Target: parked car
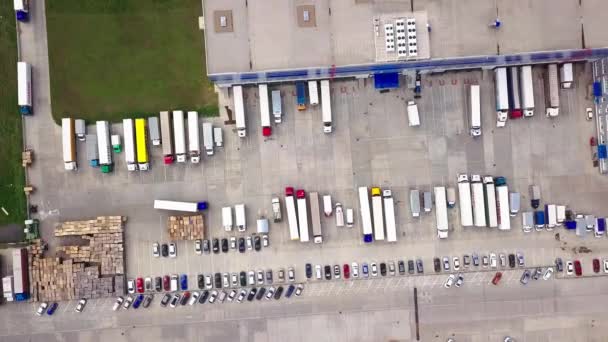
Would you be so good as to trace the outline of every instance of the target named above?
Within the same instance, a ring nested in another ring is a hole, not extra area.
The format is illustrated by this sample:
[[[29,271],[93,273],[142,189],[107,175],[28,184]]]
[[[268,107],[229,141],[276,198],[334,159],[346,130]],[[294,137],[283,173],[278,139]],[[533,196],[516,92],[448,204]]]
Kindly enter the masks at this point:
[[[377,277],[378,273],[377,263],[373,262],[371,264],[371,274],[373,277]]]
[[[415,270],[414,261],[412,260],[408,260],[408,273],[410,274],[414,274]]]
[[[142,294],[139,294],[135,299],[132,305],[133,309],[138,309],[141,304],[142,304],[144,297]]]
[[[170,277],[167,275],[166,274],[163,278],[163,287],[164,291],[169,291],[171,290],[170,281]]]
[[[479,257],[477,253],[473,253],[472,256],[472,260],[473,266],[474,266],[478,267],[480,264]]]
[[[388,271],[389,275],[394,276],[395,274],[395,265],[393,261],[389,261],[388,264]]]
[[[338,265],[334,265],[334,277],[335,279],[339,279],[341,276],[340,266]]]
[[[243,289],[242,291],[241,289],[239,296],[237,297],[237,301],[238,303],[242,303],[242,302],[245,298],[248,292],[246,291],[248,290]]]
[[[582,276],[582,266],[580,261],[579,260],[575,260],[574,263],[574,267],[576,276]]]
[[[284,268],[283,270],[282,268],[278,270],[278,278],[279,282],[284,282],[285,280],[285,273]]]
[[[184,291],[180,300],[180,304],[183,306],[185,306],[188,302],[190,298],[190,292],[186,291],[185,292]]]
[[[122,296],[118,296],[112,308],[113,311],[117,311],[123,303],[124,302],[124,298]]]
[[[288,270],[288,278],[289,282],[294,282],[295,280],[295,271],[293,267],[289,267]]]
[[[260,285],[264,284],[264,271],[262,270],[258,270],[257,273],[257,284]]]
[[[460,262],[458,257],[453,257],[453,268],[455,271],[459,271],[460,269]]]
[[[232,273],[230,279],[231,277],[231,287],[238,287],[239,285],[239,277],[237,273]]]
[[[218,298],[217,300],[221,303],[223,303],[227,297],[227,293],[225,291],[221,291],[219,294]]]
[[[545,280],[549,280],[552,277],[553,273],[554,272],[552,267],[548,267],[545,271],[543,275],[543,279]]]
[[[228,240],[227,238],[223,238],[221,241],[221,250],[223,253],[227,253],[229,249],[229,245]]]
[[[497,285],[500,281],[502,277],[502,272],[496,272],[496,273],[492,280],[492,284]]]
[[[305,268],[305,272],[307,280],[312,278],[312,265],[310,263],[306,263]]]
[[[363,263],[362,266],[362,273],[365,278],[367,278],[369,275],[369,268],[367,263]]]
[[[322,278],[322,269],[321,265],[317,264],[316,266],[315,264],[315,275],[317,280],[323,279]]]
[[[514,268],[516,265],[515,255],[511,253],[511,254],[508,255],[509,267]]]
[[[145,291],[152,291],[152,278],[150,277],[146,277],[144,281],[145,287]]]
[[[490,267],[495,268],[497,267],[497,255],[494,253],[490,253]]]
[[[200,295],[199,292],[195,291],[193,291],[189,300],[188,303],[190,306],[194,305],[198,300]]]
[[[162,308],[163,307],[166,307],[171,299],[171,295],[170,293],[166,293],[161,300],[160,304]]]
[[[154,297],[154,295],[152,294],[145,296],[144,300],[142,304],[143,308],[148,308],[152,301]]]
[[[416,262],[417,273],[422,274],[424,271],[423,267],[423,263],[421,259],[417,259]]]
[[[196,239],[195,242],[194,249],[196,254],[201,255],[202,253],[202,240],[200,239]]]
[[[82,298],[82,299],[79,300],[75,308],[75,311],[79,313],[81,313],[84,309],[87,303],[87,299]]]
[[[182,291],[184,291],[188,289],[188,278],[186,274],[182,274],[180,277],[180,287]]]
[[[251,236],[247,236],[246,238],[246,242],[247,250],[251,250],[253,249],[252,240]]]
[[[603,262],[603,267],[604,273],[608,273],[608,259],[604,259]]]
[[[158,258],[159,256],[160,258],[160,246],[158,242],[154,242],[152,248],[153,256]]]
[[[265,235],[262,235],[262,243],[263,247],[269,247],[269,236],[267,234],[263,234]]]
[[[216,301],[218,294],[217,290],[213,290],[210,294],[208,301],[208,303],[212,304]]]
[[[403,260],[399,260],[398,263],[398,271],[400,275],[404,275],[406,271],[405,268],[405,264]]]
[[[257,299],[255,300],[261,300],[263,298],[266,291],[267,290],[263,287],[261,287],[258,291],[255,298]]]
[[[456,280],[455,286],[458,287],[462,286],[464,281],[464,279],[462,273],[459,273]]]
[[[144,282],[143,278],[140,277],[136,279],[136,288],[138,293],[143,293],[144,291]]]
[[[539,268],[536,268],[532,274],[532,279],[537,281],[542,274],[542,268],[538,267]]]
[[[268,300],[272,299],[274,295],[276,290],[275,289],[274,287],[270,287],[267,292],[265,297],[266,299],[267,300]]]
[[[520,283],[523,285],[526,285],[528,282],[530,278],[530,271],[526,269],[523,273],[520,279]]]
[[[225,288],[229,288],[230,286],[230,277],[229,273],[226,272],[222,274],[222,287]]]
[[[237,241],[236,236],[235,238],[234,236],[230,238],[230,249],[236,249],[237,245]]]
[[[161,253],[162,257],[168,257],[169,255],[169,249],[168,244],[164,243],[161,246]]]
[[[230,293],[229,293],[227,298],[228,302],[232,302],[236,297],[237,293],[237,291],[233,289]]]
[[[171,308],[175,308],[178,304],[181,297],[181,295],[179,293],[175,293],[171,299],[169,305]]]
[[[286,298],[290,298],[295,290],[295,286],[292,284],[291,286],[290,284],[286,292],[285,296]]]
[[[324,269],[325,279],[327,280],[331,280],[332,278],[331,267],[329,265],[325,265]]]
[[[53,302],[48,308],[46,313],[48,314],[46,315],[52,316],[55,312],[58,307],[58,303],[57,302]]]
[[[525,264],[524,259],[524,255],[522,253],[518,252],[517,251],[516,257],[517,255],[518,263],[519,267],[524,267]]]
[[[275,300],[279,300],[282,294],[284,289],[282,288],[284,287],[280,286],[276,289],[276,292],[274,294],[274,298]]]
[[[248,274],[248,285],[252,286],[255,285],[255,272],[253,271],[249,271]]]
[[[437,273],[441,272],[441,263],[439,258],[435,257],[433,260],[434,267],[434,271]]]
[[[563,272],[563,263],[562,259],[558,257],[555,261],[556,269],[559,272]]]
[[[177,255],[177,248],[175,242],[171,242],[168,247],[168,251],[170,259],[171,258],[175,258]]]
[[[260,251],[261,249],[261,239],[259,235],[255,235],[253,239],[254,249],[256,251]]]
[[[222,288],[222,278],[221,273],[217,272],[214,276],[214,287],[220,289],[218,288]]]
[[[214,254],[218,254],[220,253],[220,249],[219,240],[220,239],[214,238],[212,240],[212,249]]]
[[[253,301],[254,298],[257,292],[257,289],[254,287],[253,289],[252,287],[247,297],[248,302],[249,301]]]
[[[467,268],[470,266],[470,256],[466,254],[464,255],[463,256],[463,265],[466,269]]]
[[[268,284],[272,284],[273,282],[273,271],[270,269],[266,271],[266,283]]]
[[[198,300],[199,304],[204,304],[207,300],[208,299],[210,294],[208,290],[203,290]]]
[[[572,275],[574,272],[574,265],[572,261],[567,261],[566,264],[566,271],[567,275]]]
[[[295,294],[296,296],[300,296],[302,293],[304,287],[303,284],[298,284],[298,286],[296,288]]]
[[[386,276],[387,272],[387,268],[385,263],[383,262],[381,262],[380,265],[380,273],[382,276]]]
[[[205,254],[210,254],[210,241],[208,239],[204,239],[203,242],[203,247],[202,247],[204,255]]]
[[[158,277],[155,277],[155,291],[157,292],[161,292],[162,290],[162,278],[160,276],[156,276]]]
[[[345,279],[349,279],[350,277],[350,266],[348,264],[344,264],[343,267],[343,271],[344,277]]]
[[[444,284],[445,289],[446,288],[450,288],[453,284],[456,277],[454,274],[450,274],[448,278],[446,280]]]
[[[353,278],[358,278],[359,276],[359,265],[355,262],[353,262],[351,266],[352,266],[352,274]]]
[[[592,262],[593,264],[593,269],[594,273],[599,273],[600,271],[600,263],[599,259],[595,258],[594,258]]]
[[[133,279],[129,279],[127,282],[127,286],[128,292],[129,294],[133,294],[135,291],[135,281]]]
[[[239,274],[239,278],[241,287],[243,287],[247,286],[247,276],[246,272],[242,271]]]
[[[448,257],[446,256],[444,257],[443,258],[443,267],[444,271],[449,271],[450,269],[450,262]]]
[[[245,244],[245,240],[242,236],[238,241],[238,249],[240,253],[244,253],[246,249]]]
[[[44,302],[42,302],[39,306],[37,310],[36,311],[36,315],[41,316],[43,315],[48,307],[48,303]]]

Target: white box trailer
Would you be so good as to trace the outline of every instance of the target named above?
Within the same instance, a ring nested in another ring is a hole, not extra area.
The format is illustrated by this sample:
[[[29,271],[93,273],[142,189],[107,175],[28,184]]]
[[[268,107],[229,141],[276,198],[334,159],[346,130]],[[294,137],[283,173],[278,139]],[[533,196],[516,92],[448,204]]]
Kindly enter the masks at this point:
[[[482,133],[481,127],[482,123],[481,120],[481,116],[480,89],[480,85],[470,85],[469,98],[470,102],[469,106],[470,108],[469,118],[470,130],[470,135],[474,137],[480,136]]]
[[[507,71],[505,67],[494,68],[495,74],[495,81],[496,103],[497,123],[497,127],[505,127],[509,108],[508,86],[507,83]]]
[[[175,150],[176,158],[177,162],[186,162],[186,146],[185,129],[184,114],[182,110],[173,111],[173,122],[174,136]]]
[[[323,129],[324,133],[332,133],[332,120],[331,97],[329,80],[321,80],[321,99],[322,109]]]
[[[397,240],[396,224],[395,215],[395,208],[394,201],[391,190],[383,190],[383,195],[385,215],[386,225],[386,237],[388,242],[396,242]]]
[[[161,138],[159,121],[158,117],[154,116],[147,118],[148,124],[148,128],[150,136],[150,140],[153,146],[157,146],[161,145]]]
[[[32,87],[31,74],[31,64],[24,62],[18,62],[17,67],[18,75],[17,73],[18,83],[18,104],[21,115],[29,115],[33,114]]]
[[[293,195],[293,189],[290,187],[291,191],[286,191],[285,203],[287,212],[288,223],[290,235],[290,239],[293,241],[295,240],[299,240],[299,234],[298,221],[296,209],[295,204],[295,199]]]
[[[325,217],[329,217],[332,215],[333,211],[333,209],[331,197],[330,195],[324,195],[323,198],[323,209]]]
[[[363,235],[363,239],[364,243],[371,243],[373,240],[373,230],[372,225],[370,208],[368,191],[367,187],[359,187],[358,191],[360,206],[362,231]],[[348,221],[348,209],[347,211],[347,223]]]
[[[188,111],[188,140],[189,150],[188,148],[191,163],[200,163],[200,150],[199,127],[199,119],[198,112],[194,111]]]
[[[419,190],[410,190],[410,206],[411,212],[413,217],[419,217],[421,209],[420,204],[420,195]]]
[[[216,147],[222,147],[223,145],[223,137],[222,128],[220,127],[214,127],[213,130],[213,137],[215,144]]]
[[[485,176],[483,180],[485,189],[485,200],[486,220],[487,227],[494,228],[498,227],[498,219],[496,195],[496,191],[494,181],[492,176]]]
[[[63,158],[64,166],[65,170],[73,171],[77,170],[76,150],[75,133],[75,124],[73,118],[62,118],[62,136],[63,154]]]
[[[569,89],[572,88],[573,82],[573,64],[571,63],[565,63],[561,65],[560,74],[561,78],[560,76],[561,87],[565,89]]]
[[[548,64],[548,76],[546,82],[546,97],[547,101],[546,116],[549,117],[557,117],[559,114],[559,86],[557,64]]]
[[[164,161],[164,164],[168,165],[173,163],[174,159],[174,155],[172,134],[173,132],[171,123],[172,123],[169,111],[161,111],[160,114],[161,134],[162,144],[162,149]]]
[[[477,227],[486,227],[485,197],[484,199],[484,188],[481,177],[480,175],[471,175],[471,187],[472,197],[473,211],[474,225]]]
[[[447,209],[446,194],[445,187],[434,187],[435,203],[435,208],[437,225],[436,225],[438,237],[441,239],[444,239],[448,237],[448,218]]]
[[[297,196],[296,194],[297,199],[298,219],[299,230],[300,234],[300,242],[309,242],[309,230],[308,215],[306,195],[304,190],[297,190]]]
[[[565,214],[566,210],[566,206],[564,205],[557,205],[556,208],[556,220],[558,224],[562,224],[565,220],[566,216]]]
[[[197,212],[202,210],[206,208],[206,202],[185,202],[181,201],[159,200],[154,200],[154,209],[165,210],[177,211],[190,212]]]
[[[135,146],[134,129],[133,119],[123,119],[123,133],[124,145],[125,159],[127,166],[127,171],[136,171],[138,168]]]
[[[520,99],[519,78],[519,66],[513,66],[508,68],[508,80],[509,98],[510,102],[509,105],[511,113],[511,118],[518,118],[522,116],[522,108]]]
[[[520,67],[520,79],[521,100],[524,117],[530,117],[534,115],[534,106],[535,108],[534,100],[533,87],[532,66],[528,65]]]
[[[238,85],[232,87],[233,93],[234,107],[235,121],[236,119],[237,135],[242,138],[246,136],[246,127],[243,98],[242,86]]]
[[[319,196],[317,192],[310,192],[309,195],[310,201],[311,217],[311,221],[313,236],[313,242],[317,244],[322,243],[323,241],[322,231],[320,217],[320,213]]]
[[[557,218],[557,206],[553,204],[549,204],[545,205],[545,211],[547,228],[550,229],[554,228],[558,225]]]
[[[77,139],[81,141],[85,141],[86,139],[86,125],[85,120],[81,119],[76,119],[75,122],[75,132]]]
[[[99,154],[99,161],[103,173],[107,173],[111,171],[113,167],[112,150],[110,140],[110,136],[109,121],[97,121],[96,124],[98,144]]]
[[[412,100],[411,100],[407,102],[407,108],[408,122],[410,127],[415,127],[420,125],[419,114],[417,104]]]
[[[204,146],[206,153],[206,154],[210,156],[214,154],[213,133],[213,128],[212,123],[208,122],[204,122],[203,125],[203,134]]]
[[[319,103],[318,91],[317,80],[310,80],[312,81],[308,81],[308,86],[310,105],[313,106],[318,105]]]
[[[239,232],[245,232],[247,227],[246,223],[245,206],[244,204],[237,204],[235,206],[236,226]]]
[[[263,136],[270,136],[272,132],[270,117],[270,109],[269,102],[268,89],[266,84],[259,84],[258,86],[259,92],[260,110],[262,133]]]
[[[509,197],[510,203],[509,205],[510,209],[510,216],[514,217],[515,216],[519,213],[520,207],[520,193],[516,192],[512,192]]]
[[[471,188],[469,180],[468,175],[464,174],[459,174],[457,178],[459,196],[460,210],[460,217],[461,225],[465,227],[473,226],[473,217],[471,197]]]
[[[385,240],[384,225],[384,220],[382,200],[381,192],[380,188],[373,187],[371,193],[372,191],[372,203],[373,217],[374,239],[377,240]]]
[[[508,186],[504,185],[496,186],[497,207],[498,217],[498,230],[511,230],[510,220],[509,195]]]
[[[222,223],[224,230],[228,232],[232,231],[233,227],[232,211],[232,207],[228,206],[229,207],[223,207],[222,210]]]
[[[282,121],[282,110],[281,95],[280,90],[274,90],[271,92],[272,102],[272,106],[274,121],[276,123],[281,123]]]

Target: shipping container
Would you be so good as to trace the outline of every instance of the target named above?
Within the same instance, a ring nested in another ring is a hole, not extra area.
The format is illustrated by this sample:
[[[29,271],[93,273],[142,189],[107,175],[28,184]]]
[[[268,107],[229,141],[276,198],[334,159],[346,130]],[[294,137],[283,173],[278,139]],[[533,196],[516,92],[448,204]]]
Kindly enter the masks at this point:
[[[137,159],[138,167],[140,171],[145,171],[149,170],[149,163],[148,144],[147,146],[148,139],[146,125],[146,119],[142,118],[136,118],[135,121],[135,132],[137,152]]]
[[[505,184],[500,186],[496,186],[496,193],[498,225],[498,230],[511,230],[510,221],[509,196],[508,188]]]
[[[474,225],[477,227],[486,227],[486,210],[485,205],[484,186],[480,175],[471,175],[471,187],[472,199],[473,211]]]
[[[86,137],[86,144],[87,160],[89,161],[89,165],[92,167],[98,167],[99,165],[99,153],[97,143],[97,139],[96,135],[88,134]]]
[[[546,97],[547,101],[546,116],[549,117],[555,117],[559,115],[559,91],[558,72],[556,64],[548,64],[548,73],[546,81]]]
[[[315,106],[319,104],[318,89],[317,80],[311,80],[309,81],[308,82],[308,88],[310,104],[311,106]]]
[[[497,123],[497,127],[504,127],[506,123],[509,107],[508,87],[507,82],[507,69],[504,67],[494,68],[495,74],[495,81],[496,103]]]
[[[298,222],[300,237],[300,242],[309,242],[309,229],[310,231],[308,220],[308,213],[306,195],[304,190],[298,189],[296,193],[297,200],[298,218]]]
[[[372,201],[373,222],[374,236],[374,240],[385,240],[384,223],[384,217],[383,210],[381,189],[377,187],[372,187],[371,191]]]
[[[285,202],[287,213],[288,223],[290,235],[290,240],[294,241],[299,239],[299,234],[298,221],[295,203],[294,193],[294,189],[291,187],[287,187],[285,190]]]
[[[270,117],[270,111],[269,102],[268,89],[266,84],[258,84],[259,91],[260,111],[261,120],[262,134],[265,137],[271,136],[272,132]]]
[[[271,92],[272,102],[272,106],[274,121],[276,123],[281,123],[282,121],[282,111],[281,94],[280,90],[274,90]]]
[[[165,210],[179,211],[190,212],[198,212],[207,209],[207,202],[201,201],[203,202],[188,202],[180,201],[158,200],[154,200],[154,209]]]
[[[519,67],[514,66],[508,68],[508,90],[510,113],[510,119],[516,119],[522,117],[523,115],[521,107],[520,95],[519,82]]]
[[[480,136],[482,133],[481,127],[482,123],[481,118],[481,110],[480,89],[480,85],[471,85],[469,93],[470,105],[469,103],[470,111],[469,115],[470,131],[470,135],[474,137]]]
[[[235,206],[236,226],[239,232],[245,232],[247,227],[246,222],[245,205],[243,204],[237,204]]]
[[[306,85],[304,81],[297,81],[296,84],[297,110],[302,111],[306,109]]]
[[[208,122],[204,122],[203,125],[203,137],[204,147],[207,155],[210,156],[214,154],[213,133],[213,128],[212,123]]]
[[[25,301],[29,299],[30,295],[29,274],[28,257],[26,248],[16,248],[12,250],[12,254],[14,297],[16,301]]]
[[[420,204],[420,194],[418,190],[410,190],[410,209],[413,217],[419,217],[421,209]]]
[[[561,87],[565,89],[569,89],[572,88],[573,82],[573,64],[571,63],[565,63],[561,65],[560,74],[560,79]]]
[[[233,227],[232,212],[232,207],[223,207],[222,210],[222,223],[224,230],[228,232],[232,231]]]
[[[485,190],[484,196],[485,196],[486,223],[488,227],[493,228],[498,227],[498,223],[497,200],[496,193],[495,184],[492,176],[485,176],[483,179]]]

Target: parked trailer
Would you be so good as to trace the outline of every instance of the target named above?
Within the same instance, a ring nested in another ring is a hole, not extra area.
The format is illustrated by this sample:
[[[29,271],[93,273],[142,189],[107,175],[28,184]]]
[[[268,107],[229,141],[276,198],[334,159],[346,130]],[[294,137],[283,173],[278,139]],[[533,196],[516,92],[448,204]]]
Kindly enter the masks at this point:
[[[21,115],[32,115],[33,113],[32,91],[31,68],[31,64],[24,62],[17,62],[18,90],[18,104]]]
[[[309,242],[309,229],[308,216],[306,196],[305,191],[300,189],[296,191],[298,214],[298,218],[300,237],[300,242]]]
[[[557,205],[556,208],[556,220],[558,224],[562,224],[565,220],[566,216],[566,206],[562,205]]]
[[[153,146],[157,146],[161,145],[161,137],[160,130],[159,121],[158,117],[154,116],[147,118],[148,122],[148,129],[150,137],[150,141],[151,141]]]
[[[213,130],[213,137],[215,144],[216,147],[222,147],[223,145],[223,135],[221,127],[214,127]]]
[[[265,137],[271,136],[272,132],[270,117],[270,109],[269,104],[268,89],[266,84],[258,84],[259,93],[260,109],[262,131],[262,135]]]
[[[294,195],[294,189],[291,187],[287,187],[285,190],[285,202],[287,213],[288,223],[290,235],[290,239],[293,241],[295,240],[299,240],[299,233],[297,213],[296,211]]]
[[[77,170],[76,149],[74,119],[70,118],[62,118],[62,136],[63,154],[63,158],[64,166],[65,170],[73,171]]]
[[[407,102],[407,107],[408,123],[410,127],[413,127],[420,126],[420,122],[418,108],[416,103],[412,100],[411,100]]]
[[[534,214],[532,211],[522,212],[522,227],[524,232],[526,233],[531,232],[533,227],[534,227]]]
[[[448,218],[446,200],[446,194],[445,187],[434,187],[435,204],[435,208],[437,225],[436,225],[438,237],[441,239],[444,239],[448,237]]]
[[[548,64],[548,74],[546,82],[546,97],[547,101],[546,116],[549,117],[557,117],[559,114],[559,91],[558,72],[556,64]]]
[[[149,157],[147,145],[148,138],[147,140],[146,120],[143,118],[136,118],[135,121],[135,132],[137,151],[137,159],[138,167],[140,171],[145,171],[149,170]]]
[[[520,94],[519,83],[519,67],[515,66],[508,68],[508,93],[509,99],[510,115],[511,119],[515,119],[520,118],[523,116],[521,108]]]
[[[374,238],[376,240],[385,240],[384,224],[384,220],[382,200],[382,196],[381,189],[377,187],[372,187],[371,191],[372,201],[373,218]]]
[[[497,211],[498,223],[498,230],[511,230],[510,221],[509,198],[509,193],[507,185],[502,185],[500,186],[496,186]]]
[[[520,67],[520,79],[521,101],[524,116],[529,117],[534,116],[534,100],[533,87],[532,66],[528,65]]]
[[[165,210],[177,211],[190,212],[198,212],[207,209],[207,202],[201,201],[203,202],[186,202],[180,201],[158,200],[154,200],[154,209]]]
[[[199,163],[201,153],[200,149],[199,128],[199,117],[198,112],[194,111],[188,111],[188,150],[191,163]],[[212,136],[211,138],[212,131],[210,130],[209,134],[211,141],[211,147],[213,147]],[[208,133],[204,131],[206,130],[203,123],[203,133]],[[207,138],[204,136],[205,142],[207,142]]]
[[[330,89],[329,80],[321,80],[321,93],[323,128],[324,133],[332,133],[332,120],[331,97],[331,93]]]
[[[247,228],[246,222],[245,205],[243,204],[237,204],[235,206],[236,226],[239,232],[245,232]]]
[[[297,110],[302,111],[306,109],[306,85],[304,81],[297,81],[296,84],[297,105]]]
[[[486,227],[486,219],[484,191],[484,187],[481,181],[482,180],[480,175],[471,175],[471,183],[473,211],[474,225],[477,227]]]
[[[419,217],[421,209],[420,204],[420,194],[418,190],[410,190],[410,206],[411,212],[413,217]]]
[[[540,199],[541,193],[540,195],[540,190],[539,186],[535,185],[531,185],[530,188],[531,207],[535,209],[539,207],[540,203]]]
[[[569,89],[572,88],[573,82],[573,64],[571,63],[565,63],[561,65],[560,72],[560,79],[561,87],[565,89]]]
[[[95,135],[89,134],[86,137],[86,144],[87,160],[89,161],[89,165],[92,167],[98,167],[99,165],[99,153],[97,143],[97,138]]]
[[[281,123],[282,121],[282,111],[281,94],[280,90],[274,90],[271,92],[272,102],[272,106],[274,121],[276,123]]]
[[[517,215],[520,209],[520,193],[515,192],[511,192],[509,196],[511,196],[509,198],[510,204],[509,202],[510,210],[510,216],[514,217],[515,216]]]
[[[3,296],[7,302],[11,302],[14,301],[14,277],[12,276],[6,276],[2,278],[2,284]]]
[[[318,105],[319,103],[318,91],[317,80],[310,80],[312,81],[308,81],[308,88],[310,105],[313,106]]]
[[[459,196],[460,210],[460,217],[461,225],[465,227],[473,226],[473,217],[471,197],[471,188],[469,180],[468,175],[464,174],[459,174],[457,178]]]
[[[555,228],[557,225],[557,210],[556,205],[552,204],[549,204],[545,205],[545,216],[546,226],[548,230]]]
[[[282,221],[282,214],[280,201],[278,197],[273,197],[271,200],[273,215],[273,220],[276,224],[277,223]]]
[[[359,187],[358,190],[359,197],[362,226],[363,239],[364,243],[371,243],[373,240],[373,236],[371,216],[370,210],[368,190],[367,187]],[[348,209],[347,211],[347,219],[348,217]]]
[[[309,192],[311,215],[311,219],[313,238],[314,243],[317,244],[322,243],[323,241],[322,231],[320,217],[320,211],[319,196],[317,192]]]
[[[456,201],[456,193],[454,188],[453,187],[449,187],[446,189],[447,197],[447,207],[451,209],[455,207]]]
[[[99,160],[101,167],[102,173],[108,173],[112,171],[113,167],[112,150],[110,144],[110,138],[109,121],[97,121],[96,124],[98,144],[99,154]]]
[[[498,220],[497,205],[496,190],[494,181],[492,176],[487,176],[483,178],[485,190],[485,197],[486,223],[489,228],[495,228],[499,226]]]
[[[242,138],[246,136],[246,127],[244,107],[243,99],[242,86],[238,85],[232,87],[233,92],[234,106],[234,111],[236,123],[237,131],[237,135]]]
[[[86,139],[86,124],[84,120],[82,119],[76,119],[75,122],[75,132],[76,138],[80,141],[85,141]]]
[[[508,84],[507,86],[507,69],[504,67],[494,68],[495,74],[495,83],[496,101],[497,123],[497,127],[504,127],[506,124],[507,116],[509,109]]]
[[[162,148],[163,154],[164,164],[168,165],[173,163],[174,161],[173,141],[172,136],[173,131],[172,129],[170,113],[167,111],[161,111],[160,114],[161,134],[162,142]]]
[[[12,254],[14,297],[16,301],[24,301],[30,299],[29,273],[28,260],[28,253],[26,248],[16,248],[12,250]]]
[[[386,224],[386,236],[388,242],[396,242],[397,240],[396,224],[395,215],[395,208],[394,201],[391,190],[383,190],[383,195],[384,205]]]
[[[174,138],[176,159],[178,163],[186,162],[186,146],[185,127],[184,114],[182,110],[173,111],[173,120]]]
[[[127,171],[136,171],[138,167],[137,163],[136,154],[135,144],[134,131],[133,119],[123,119],[123,135],[124,143],[125,159],[127,166]]]
[[[323,198],[323,209],[325,217],[329,217],[332,215],[333,211],[333,209],[331,197],[330,195],[324,195]]]
[[[14,0],[14,7],[16,18],[18,21],[23,22],[28,22],[29,20],[29,0]]]
[[[203,125],[203,135],[204,147],[207,155],[210,156],[214,154],[213,133],[213,128],[212,123],[208,122],[204,122]]]
[[[469,117],[470,131],[470,135],[474,137],[480,136],[482,133],[482,129],[481,127],[482,123],[481,118],[480,85],[471,85],[469,93],[470,105],[469,103],[470,110]]]
[[[232,231],[233,227],[232,212],[232,207],[228,206],[229,207],[223,207],[222,210],[222,224],[225,231],[228,232]]]

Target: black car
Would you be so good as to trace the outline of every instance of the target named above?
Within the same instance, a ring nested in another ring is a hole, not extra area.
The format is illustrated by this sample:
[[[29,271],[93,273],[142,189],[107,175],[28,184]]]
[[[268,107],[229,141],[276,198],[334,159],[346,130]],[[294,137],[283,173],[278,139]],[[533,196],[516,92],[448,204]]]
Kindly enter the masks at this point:
[[[410,274],[414,274],[415,270],[414,261],[412,260],[408,260],[408,273]]]
[[[240,253],[244,253],[246,249],[245,242],[245,240],[242,236],[238,241],[238,249]]]
[[[332,279],[331,266],[327,265],[324,268],[325,279],[327,280],[331,280]]]
[[[169,302],[171,299],[171,294],[167,293],[166,293],[161,300],[161,303],[160,303],[162,307],[166,307]]]
[[[155,289],[157,292],[161,292],[162,290],[162,278],[160,277],[155,277]]]
[[[180,297],[178,296],[180,295],[174,295],[171,299],[170,305],[173,307],[175,307],[177,304]]]
[[[274,298],[275,300],[279,300],[282,294],[283,290],[284,290],[282,286],[279,286],[276,291],[274,295]]]
[[[290,285],[287,290],[286,294],[285,295],[286,298],[290,298],[293,293],[295,289],[295,286],[294,285]]]
[[[509,254],[508,258],[509,262],[509,266],[512,268],[514,268],[516,265],[516,259],[514,254]]]
[[[254,248],[256,252],[261,250],[261,239],[259,235],[257,235],[253,237]]]
[[[152,301],[154,297],[151,293],[150,295],[146,296],[142,304],[143,308],[148,308]]]
[[[210,252],[210,244],[208,239],[204,239],[206,240],[203,240],[203,251],[205,254],[209,254]]]
[[[197,279],[197,284],[199,289],[204,289],[205,285],[204,284],[204,275],[202,274],[198,274]]]
[[[405,264],[403,260],[399,260],[398,263],[398,270],[400,275],[404,275],[406,271],[405,268]]]
[[[248,295],[247,300],[249,301],[253,301],[254,297],[255,297],[257,290],[255,287],[251,289]]]
[[[556,270],[559,272],[563,272],[563,262],[561,258],[556,258],[555,262],[556,266]]]
[[[380,265],[380,273],[382,276],[386,276],[387,270],[386,263],[382,262]]]
[[[424,272],[423,267],[423,263],[421,259],[417,259],[416,261],[416,265],[417,271],[420,275],[421,274]]]
[[[308,279],[312,278],[312,265],[309,263],[308,262],[305,266],[305,268],[306,278]]]
[[[240,285],[243,287],[247,286],[247,276],[246,272],[242,271],[240,273]]]
[[[258,300],[261,300],[263,297],[266,291],[267,290],[263,287],[261,288],[260,288],[256,296],[257,301]]]
[[[183,306],[185,306],[190,298],[190,292],[186,291],[187,292],[184,292],[180,300],[180,304]]]
[[[227,238],[223,238],[221,241],[221,249],[223,253],[227,253],[229,249],[229,245],[228,240]]]
[[[215,273],[214,277],[215,287],[216,288],[222,288],[222,278],[221,273]]]
[[[266,273],[266,283],[268,284],[272,284],[273,282],[273,271],[271,270],[267,270]]]
[[[213,253],[218,254],[220,251],[219,244],[219,240],[216,238],[215,237],[212,241],[212,243]]]
[[[168,257],[168,244],[162,244],[161,247],[161,255],[164,257]]]
[[[440,259],[436,257],[436,258],[433,259],[434,267],[434,271],[437,273],[441,272],[441,263]]]
[[[209,291],[206,290],[201,293],[201,294],[198,301],[200,304],[204,304],[207,300],[209,296]]]

